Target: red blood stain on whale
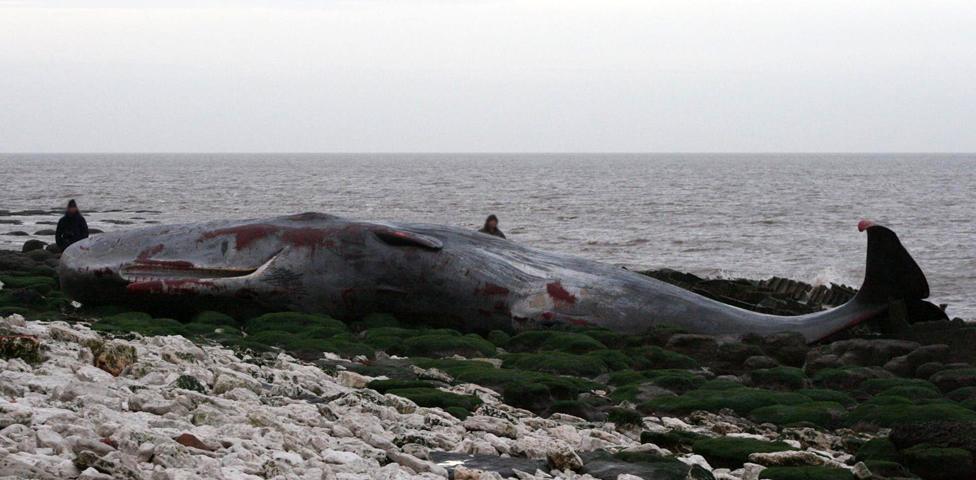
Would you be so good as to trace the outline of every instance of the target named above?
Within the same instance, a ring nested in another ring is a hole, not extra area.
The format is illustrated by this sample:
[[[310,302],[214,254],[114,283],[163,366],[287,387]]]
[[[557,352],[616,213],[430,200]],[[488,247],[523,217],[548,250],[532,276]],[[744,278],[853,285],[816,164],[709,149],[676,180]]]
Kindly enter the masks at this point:
[[[235,244],[237,249],[243,249],[248,247],[254,243],[278,232],[280,228],[272,225],[262,224],[253,224],[232,227],[205,232],[198,241],[204,241],[222,236],[231,235],[235,236]]]
[[[576,297],[565,289],[560,282],[555,282],[547,284],[547,291],[550,297],[557,301],[573,304],[577,301]]]
[[[483,287],[474,289],[476,294],[480,294],[486,296],[507,295],[511,292],[508,288],[488,282],[487,281]]]
[[[245,225],[210,231],[203,234],[198,241],[203,241],[223,236],[234,236],[237,250],[246,249],[259,241],[274,235],[280,235],[281,242],[296,247],[331,247],[335,245],[332,239],[333,232],[329,229],[313,228],[306,227],[298,228],[279,227],[266,224],[255,224],[251,225]]]

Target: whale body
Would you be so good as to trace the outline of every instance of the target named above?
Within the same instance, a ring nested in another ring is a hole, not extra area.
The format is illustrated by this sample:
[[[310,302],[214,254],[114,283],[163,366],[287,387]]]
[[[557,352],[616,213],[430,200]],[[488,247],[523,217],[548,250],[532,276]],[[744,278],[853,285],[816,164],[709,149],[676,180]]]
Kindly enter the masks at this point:
[[[341,319],[354,319],[373,313],[389,313],[403,320],[442,324],[466,331],[518,330],[563,325],[604,327],[618,332],[638,334],[656,325],[671,325],[693,332],[717,335],[770,334],[780,332],[799,332],[811,343],[884,312],[892,299],[922,299],[930,293],[923,273],[890,229],[863,220],[857,227],[868,236],[866,277],[856,297],[835,309],[799,316],[776,316],[743,310],[619,267],[568,255],[548,252],[474,231],[442,225],[356,221],[317,212],[271,218],[158,226],[98,235],[71,245],[62,255],[59,272],[64,292],[85,304],[119,304],[173,306],[220,304],[225,306],[250,305],[270,311],[290,310],[328,314]]]

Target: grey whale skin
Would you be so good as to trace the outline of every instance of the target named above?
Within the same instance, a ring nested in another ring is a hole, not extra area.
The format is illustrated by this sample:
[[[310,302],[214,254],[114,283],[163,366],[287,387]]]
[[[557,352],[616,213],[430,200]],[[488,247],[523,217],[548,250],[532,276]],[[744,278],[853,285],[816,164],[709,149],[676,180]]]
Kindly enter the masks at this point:
[[[831,310],[800,316],[777,316],[757,313],[730,306],[655,279],[617,267],[564,254],[550,253],[466,229],[441,225],[361,222],[315,212],[271,218],[154,227],[98,235],[72,245],[63,254],[59,270],[63,290],[81,302],[176,305],[220,300],[229,304],[249,302],[268,310],[290,310],[324,313],[347,320],[376,312],[390,313],[402,319],[434,320],[467,331],[519,330],[564,324],[603,327],[623,333],[640,333],[657,324],[673,325],[694,332],[717,335],[768,334],[794,330],[812,342],[883,312],[892,299],[920,299],[928,296],[928,285],[922,272],[891,230],[864,220],[857,227],[868,236],[866,277],[858,294],[849,302]]]

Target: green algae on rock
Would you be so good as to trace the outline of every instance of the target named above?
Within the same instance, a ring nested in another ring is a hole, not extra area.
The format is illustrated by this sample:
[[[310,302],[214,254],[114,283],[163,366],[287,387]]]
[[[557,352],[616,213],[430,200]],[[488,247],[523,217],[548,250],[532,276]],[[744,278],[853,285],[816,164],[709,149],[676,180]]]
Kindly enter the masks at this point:
[[[791,446],[783,442],[772,442],[748,438],[726,437],[717,437],[715,438],[705,438],[695,441],[691,447],[694,452],[704,457],[714,466],[725,468],[737,468],[747,462],[750,454],[755,453],[767,453],[794,450]]]
[[[794,467],[769,467],[761,471],[759,479],[764,480],[854,480],[855,478],[851,472],[845,469],[819,466],[798,466]]]
[[[0,335],[0,358],[5,359],[17,358],[29,364],[35,364],[40,363],[43,359],[41,352],[41,345],[36,337],[24,335]]]

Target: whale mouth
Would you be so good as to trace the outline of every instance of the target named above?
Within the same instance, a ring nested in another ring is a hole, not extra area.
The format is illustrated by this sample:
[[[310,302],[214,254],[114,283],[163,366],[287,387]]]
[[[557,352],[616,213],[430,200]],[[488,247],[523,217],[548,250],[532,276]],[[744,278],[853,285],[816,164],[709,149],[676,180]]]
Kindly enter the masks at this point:
[[[139,258],[134,261],[121,266],[118,271],[120,277],[124,280],[134,283],[165,280],[201,280],[242,278],[251,276],[267,268],[278,256],[281,252],[277,252],[260,265],[255,267],[224,267],[200,266],[188,261],[176,260],[160,260]]]

